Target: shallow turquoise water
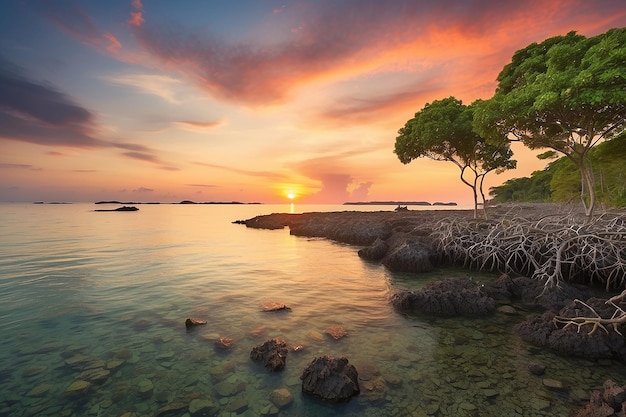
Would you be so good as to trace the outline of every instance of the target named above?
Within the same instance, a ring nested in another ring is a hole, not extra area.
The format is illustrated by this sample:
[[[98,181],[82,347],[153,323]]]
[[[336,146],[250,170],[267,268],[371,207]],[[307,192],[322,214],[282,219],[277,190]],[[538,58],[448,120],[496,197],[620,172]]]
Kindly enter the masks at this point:
[[[477,320],[443,319],[402,316],[390,309],[388,297],[399,288],[416,288],[435,278],[466,275],[465,271],[443,271],[423,276],[390,273],[381,266],[359,260],[356,248],[323,240],[292,237],[287,230],[270,231],[248,229],[230,222],[266,213],[290,210],[290,206],[140,205],[140,212],[96,213],[92,204],[38,205],[0,204],[0,416],[188,416],[193,399],[209,400],[218,415],[344,416],[567,416],[609,377],[623,384],[626,374],[622,364],[569,359],[534,349],[513,336],[510,328],[522,318],[499,315]],[[362,394],[345,404],[325,404],[302,395],[299,377],[307,363],[319,355],[346,355],[359,371]],[[304,345],[304,350],[289,353],[285,371],[273,375],[249,360],[250,349],[272,337],[282,337],[291,345]],[[284,410],[271,409],[270,392],[286,387],[295,399]],[[289,313],[263,313],[264,302],[279,301],[293,308]],[[343,326],[349,335],[336,341],[324,333],[334,323]],[[207,325],[188,333],[183,323],[188,316],[209,321]],[[544,377],[532,376],[526,368],[532,360],[548,366]],[[560,380],[566,389],[555,392],[544,387],[543,378]],[[220,337],[233,339],[232,349],[224,351],[215,347]],[[312,207],[318,210],[342,209],[346,207]]]

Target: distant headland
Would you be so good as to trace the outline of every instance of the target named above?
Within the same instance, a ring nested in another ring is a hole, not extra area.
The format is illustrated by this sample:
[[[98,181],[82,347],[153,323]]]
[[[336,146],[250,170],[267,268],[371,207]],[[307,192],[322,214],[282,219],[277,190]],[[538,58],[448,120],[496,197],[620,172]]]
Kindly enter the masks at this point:
[[[368,201],[366,202],[346,202],[342,204],[347,205],[385,205],[408,206],[457,206],[457,202],[438,202],[432,203],[424,201]]]

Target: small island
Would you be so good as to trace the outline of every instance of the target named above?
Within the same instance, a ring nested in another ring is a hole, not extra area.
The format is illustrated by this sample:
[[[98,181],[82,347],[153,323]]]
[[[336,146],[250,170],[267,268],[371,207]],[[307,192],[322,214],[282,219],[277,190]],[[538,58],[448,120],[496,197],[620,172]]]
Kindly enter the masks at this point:
[[[118,208],[112,209],[97,209],[93,211],[100,212],[132,212],[140,210],[136,207],[132,206],[123,206]]]

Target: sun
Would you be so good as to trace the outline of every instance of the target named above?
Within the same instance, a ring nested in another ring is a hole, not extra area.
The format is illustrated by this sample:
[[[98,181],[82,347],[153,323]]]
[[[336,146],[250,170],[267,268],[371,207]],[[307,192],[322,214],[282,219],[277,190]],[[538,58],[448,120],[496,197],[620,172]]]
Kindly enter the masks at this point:
[[[294,192],[292,191],[288,191],[287,193],[287,197],[290,201],[291,200],[295,199],[296,196]]]

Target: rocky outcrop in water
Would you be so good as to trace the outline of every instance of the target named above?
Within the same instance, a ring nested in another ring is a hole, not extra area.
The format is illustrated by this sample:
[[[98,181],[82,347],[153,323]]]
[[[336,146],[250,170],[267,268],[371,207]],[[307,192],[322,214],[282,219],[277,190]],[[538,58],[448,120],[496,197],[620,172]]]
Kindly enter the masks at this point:
[[[355,367],[349,363],[348,359],[344,357],[334,358],[336,357],[322,356],[314,359],[305,369],[300,378],[302,381],[302,392],[306,394],[315,396],[323,400],[331,402],[341,402],[346,401],[360,392],[358,380],[358,373]]]
[[[436,261],[433,252],[431,240],[425,236],[415,236],[409,233],[397,232],[392,235],[386,242],[389,248],[387,252],[380,262],[391,271],[420,273],[433,271]]]
[[[571,285],[562,281],[559,286],[546,287],[543,281],[523,276],[513,278],[506,274],[502,274],[496,281],[486,284],[484,288],[487,294],[498,301],[519,301],[525,304],[543,307],[546,309],[558,310],[566,306],[574,299],[585,299],[589,297],[589,289]]]
[[[611,380],[607,380],[600,391],[594,391],[591,395],[589,403],[575,413],[575,417],[600,417],[623,416],[626,410],[626,387],[622,386]]]
[[[433,282],[416,291],[402,291],[393,295],[391,301],[395,309],[402,311],[411,311],[435,315],[443,317],[464,316],[482,316],[492,313],[495,309],[495,300],[484,290],[484,286],[468,278],[457,278]]]
[[[260,345],[254,347],[251,352],[250,357],[253,361],[263,363],[264,366],[271,371],[275,372],[280,371],[286,366],[286,359],[288,352],[288,348],[286,342],[278,337],[267,341]]]
[[[541,315],[531,315],[523,322],[515,326],[514,330],[522,339],[536,346],[548,348],[561,354],[589,359],[615,359],[623,362],[626,361],[626,343],[623,336],[610,328],[606,331],[601,329],[591,332],[593,328],[591,323],[584,325],[579,329],[574,325],[567,327],[555,325],[555,316],[570,317],[593,317],[593,313],[579,304],[572,301],[558,312],[548,311]],[[615,313],[615,308],[605,303],[606,299],[591,298],[585,303],[593,308],[602,318],[609,318]],[[621,308],[626,308],[622,303]]]

